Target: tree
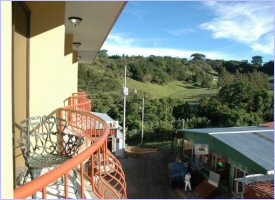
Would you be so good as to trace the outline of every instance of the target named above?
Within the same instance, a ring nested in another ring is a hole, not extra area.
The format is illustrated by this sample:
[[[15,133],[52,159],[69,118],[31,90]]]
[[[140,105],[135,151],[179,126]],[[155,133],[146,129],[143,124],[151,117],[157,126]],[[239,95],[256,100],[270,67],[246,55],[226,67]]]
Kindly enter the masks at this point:
[[[217,83],[219,87],[222,87],[231,83],[234,81],[234,76],[230,73],[224,68],[222,68],[221,71],[220,78],[218,79],[218,83]]]
[[[262,58],[264,57],[260,56],[253,56],[251,62],[253,64],[258,66],[262,66],[263,61]]]
[[[223,60],[218,60],[206,59],[206,62],[215,70],[219,73],[221,73],[222,69],[224,69],[224,65],[225,61]]]
[[[98,52],[98,56],[101,57],[108,57],[107,50],[99,50]]]
[[[236,83],[236,81],[232,83],[221,88],[218,95],[220,101],[225,104],[229,106],[229,108],[233,109],[238,107],[239,108],[243,108],[245,109],[249,107],[253,101],[253,95],[255,90],[251,84],[247,84],[246,82],[238,81]]]
[[[262,71],[263,72],[271,76],[272,75],[274,75],[274,61],[272,60],[268,61],[270,62],[265,63],[261,69]]]
[[[207,88],[211,88],[213,80],[212,82],[212,80],[210,76],[206,75],[205,74],[202,78],[201,87]]]
[[[192,54],[190,57],[193,57],[192,61],[193,60],[205,60],[206,56],[203,54],[197,53]]]
[[[210,120],[208,118],[204,117],[192,117],[191,119],[187,119],[186,122],[186,128],[204,128],[209,127],[210,123]]]
[[[185,119],[185,120],[192,117],[195,113],[195,112],[191,110],[191,107],[188,102],[180,101],[178,104],[173,107],[173,111],[172,112],[174,117],[178,120]]]
[[[268,83],[269,85],[268,77],[267,75],[261,72],[255,71],[252,73],[247,74],[250,83],[253,84],[254,87],[259,89],[260,90],[268,89]]]

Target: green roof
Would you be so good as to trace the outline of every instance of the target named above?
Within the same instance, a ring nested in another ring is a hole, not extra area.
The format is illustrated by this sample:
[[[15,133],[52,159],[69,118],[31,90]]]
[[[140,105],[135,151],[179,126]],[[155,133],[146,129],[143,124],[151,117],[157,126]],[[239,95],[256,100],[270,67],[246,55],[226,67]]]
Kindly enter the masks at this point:
[[[188,129],[178,129],[177,131],[181,132],[198,133],[214,134],[217,133],[239,133],[252,132],[256,131],[257,132],[266,132],[273,131],[275,130],[267,127],[255,126],[249,126],[247,127],[234,127],[216,128],[206,128]]]
[[[184,132],[188,134],[206,134],[224,143],[242,154],[267,170],[274,170],[274,129],[266,127],[232,127],[228,128],[213,128],[191,129],[180,129],[176,131]]]

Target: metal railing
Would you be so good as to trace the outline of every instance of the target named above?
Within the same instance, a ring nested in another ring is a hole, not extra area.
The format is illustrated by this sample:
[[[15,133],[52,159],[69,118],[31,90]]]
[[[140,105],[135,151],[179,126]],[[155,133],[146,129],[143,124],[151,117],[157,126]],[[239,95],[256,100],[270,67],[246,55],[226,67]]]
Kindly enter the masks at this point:
[[[88,112],[92,111],[91,110],[91,100],[87,98],[87,94],[84,92],[80,92],[76,93],[73,93],[71,97],[68,97],[68,98],[64,100],[64,108],[76,110],[80,110]]]
[[[85,188],[85,179],[90,182],[94,193],[100,198],[127,198],[125,176],[120,163],[111,152],[107,149],[107,139],[109,135],[109,126],[104,120],[90,113],[91,104],[90,100],[86,98],[86,93],[76,93],[64,101],[69,101],[64,108],[57,109],[49,115],[57,116],[65,119],[68,123],[66,130],[78,135],[85,136],[86,144],[86,148],[79,153],[77,155],[61,165],[32,181],[16,189],[14,193],[14,198],[19,199],[26,198],[31,196],[38,191],[42,191],[42,197],[47,199],[47,186],[63,177],[65,178],[64,185],[65,193],[64,198],[68,199],[68,177],[70,172],[77,169],[80,173],[81,198],[85,198],[84,192]]]

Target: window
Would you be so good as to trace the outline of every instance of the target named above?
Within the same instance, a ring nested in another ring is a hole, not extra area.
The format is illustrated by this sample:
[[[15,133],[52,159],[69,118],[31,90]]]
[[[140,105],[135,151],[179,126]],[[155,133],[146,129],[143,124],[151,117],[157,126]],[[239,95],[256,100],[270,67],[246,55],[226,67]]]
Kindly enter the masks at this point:
[[[248,174],[244,171],[236,167],[234,167],[234,171],[233,186],[233,190],[235,193],[239,193],[243,192],[243,187],[241,183],[234,181],[236,178],[241,178],[247,175]]]
[[[193,147],[192,142],[185,139],[184,138],[183,147],[184,155],[190,157],[188,158],[192,158]]]

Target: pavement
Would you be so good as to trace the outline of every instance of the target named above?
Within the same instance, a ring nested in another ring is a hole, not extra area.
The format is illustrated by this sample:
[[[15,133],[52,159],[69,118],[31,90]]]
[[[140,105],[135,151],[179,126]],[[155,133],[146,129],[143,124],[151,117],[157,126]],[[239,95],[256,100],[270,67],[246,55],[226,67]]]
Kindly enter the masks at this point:
[[[127,190],[129,200],[130,199],[197,199],[201,198],[197,192],[200,187],[205,180],[204,176],[200,174],[198,170],[192,170],[191,175],[191,183],[192,191],[184,191],[184,182],[179,182],[172,185],[169,184],[168,167],[169,162],[173,162],[176,160],[176,156],[174,152],[161,151],[156,149],[148,148],[144,148],[133,146],[129,146],[126,152],[127,156],[123,159],[119,159],[121,163],[126,176]],[[212,198],[227,199],[232,198],[232,195],[228,193],[220,193],[219,195]]]
[[[124,159],[120,159],[123,168],[126,176],[128,198],[131,199],[173,199],[190,198],[192,199],[197,198],[193,191],[184,192],[184,183],[178,183],[171,185],[169,184],[168,169],[168,163],[175,161],[176,157],[174,153],[165,151],[160,151],[156,149],[135,147],[129,146],[127,150],[128,157]],[[198,181],[191,181],[192,187],[196,185]],[[192,177],[192,179],[196,179],[196,177]]]

